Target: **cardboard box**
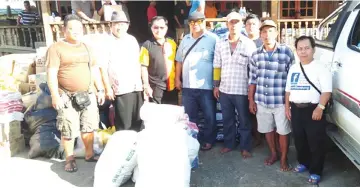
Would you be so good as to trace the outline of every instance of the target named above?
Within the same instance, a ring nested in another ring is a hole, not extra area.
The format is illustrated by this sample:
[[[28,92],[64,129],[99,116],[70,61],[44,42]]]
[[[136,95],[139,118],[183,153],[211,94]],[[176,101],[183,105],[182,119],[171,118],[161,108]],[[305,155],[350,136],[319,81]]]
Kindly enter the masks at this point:
[[[36,71],[36,75],[37,74],[46,72],[46,67],[38,67],[37,65],[36,69],[35,73]]]
[[[35,83],[37,86],[38,88],[41,83],[47,83],[47,73],[45,72],[41,73],[39,73],[35,75]]]
[[[38,86],[35,84],[29,84],[29,92],[36,91],[38,90]]]
[[[25,150],[25,140],[23,135],[21,135],[21,136],[11,141],[1,142],[0,143],[0,160],[3,158],[7,158],[12,157],[21,152]]]
[[[46,55],[48,47],[41,47],[37,49],[36,50],[36,60],[35,58],[36,63],[36,67],[45,67],[46,65]]]
[[[35,80],[36,82],[36,74],[32,74],[28,76],[28,83],[31,84],[36,84]]]
[[[15,140],[20,137],[21,137],[21,122],[19,121],[13,121],[9,123],[4,123],[0,124],[0,142],[4,142],[9,141],[11,142]]]

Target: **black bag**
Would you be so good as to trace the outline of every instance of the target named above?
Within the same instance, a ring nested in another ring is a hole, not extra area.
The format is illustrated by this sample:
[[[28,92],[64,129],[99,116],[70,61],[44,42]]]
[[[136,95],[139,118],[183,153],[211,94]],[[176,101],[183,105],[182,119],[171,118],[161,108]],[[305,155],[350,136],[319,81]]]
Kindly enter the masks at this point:
[[[300,64],[300,65],[302,72],[304,75],[309,84],[317,90],[317,91],[320,95],[322,94],[320,90],[310,81],[305,72],[301,63]],[[325,106],[324,113],[329,113],[329,109],[331,109],[333,105],[333,100],[331,95],[330,98]]]
[[[92,81],[91,72],[91,64],[90,66],[91,60],[91,55],[88,50],[87,46],[84,44],[89,56],[89,60],[88,65],[90,73],[90,81],[89,86],[87,91],[76,92],[76,93],[71,94],[62,87],[60,85],[60,87],[69,97],[72,102],[73,106],[79,111],[80,111],[90,106],[91,102],[89,94],[89,90],[91,86]]]
[[[89,91],[85,91],[83,92],[78,92],[74,94],[71,97],[71,101],[72,99],[73,104],[77,110],[81,111],[82,110],[89,106],[90,106],[91,102],[88,92]]]

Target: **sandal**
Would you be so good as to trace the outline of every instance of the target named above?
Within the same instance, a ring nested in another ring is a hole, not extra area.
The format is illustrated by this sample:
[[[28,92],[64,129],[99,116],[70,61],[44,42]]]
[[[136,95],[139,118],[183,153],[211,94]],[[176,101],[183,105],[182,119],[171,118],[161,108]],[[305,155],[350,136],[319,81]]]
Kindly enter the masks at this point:
[[[96,155],[94,155],[88,159],[85,158],[85,161],[88,162],[97,162],[99,158],[98,157],[100,156]]]
[[[320,177],[320,176],[315,174],[311,174],[308,181],[310,183],[313,185],[318,185],[318,183],[319,183],[321,178]]]
[[[300,164],[299,164],[294,168],[294,172],[298,173],[302,173],[306,171],[307,169],[304,165]]]
[[[70,160],[66,161],[65,165],[65,169],[63,169],[67,172],[68,172],[72,173],[77,171],[78,170],[77,167],[75,159]],[[70,168],[66,168],[67,165],[70,165]]]
[[[210,144],[203,144],[205,145],[201,146],[201,150],[206,151],[212,149],[212,145]]]

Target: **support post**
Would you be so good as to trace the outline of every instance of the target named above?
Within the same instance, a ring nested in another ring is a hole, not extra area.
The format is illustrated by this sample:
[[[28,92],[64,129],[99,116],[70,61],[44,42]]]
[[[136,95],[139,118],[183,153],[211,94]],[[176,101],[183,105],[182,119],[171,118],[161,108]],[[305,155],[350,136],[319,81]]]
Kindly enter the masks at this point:
[[[275,21],[276,23],[277,19],[279,19],[279,1],[275,0],[271,0],[271,19]]]
[[[50,24],[49,17],[51,16],[50,3],[51,2],[47,1],[43,0],[44,1],[40,1],[41,9],[42,12],[41,12],[43,23],[44,30],[45,36],[46,46],[50,46],[53,42],[53,33]]]

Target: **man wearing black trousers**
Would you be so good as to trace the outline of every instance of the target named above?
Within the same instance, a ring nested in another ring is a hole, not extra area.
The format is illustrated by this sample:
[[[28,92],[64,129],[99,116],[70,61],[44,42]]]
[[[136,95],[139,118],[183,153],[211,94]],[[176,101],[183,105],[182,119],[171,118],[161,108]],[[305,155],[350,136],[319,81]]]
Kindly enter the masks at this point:
[[[299,165],[294,170],[295,172],[300,173],[309,170],[310,176],[308,181],[313,184],[318,184],[323,170],[325,155],[326,123],[325,117],[323,111],[331,96],[332,88],[332,82],[330,70],[324,66],[324,64],[318,61],[314,60],[313,56],[315,51],[315,42],[313,38],[308,36],[300,36],[295,42],[296,50],[300,60],[300,63],[296,63],[291,67],[287,78],[286,91],[286,115],[289,120],[291,119],[295,143]]]
[[[140,109],[143,103],[141,73],[141,66],[139,61],[140,49],[137,41],[134,36],[128,34],[127,32],[130,22],[124,12],[120,11],[121,12],[114,12],[111,19],[111,31],[112,33],[107,42],[110,46],[110,50],[108,56],[109,59],[100,68],[105,86],[105,92],[108,99],[114,101],[115,113],[115,126],[117,131],[122,130],[131,130],[140,131],[142,126],[142,121],[140,118]]]

